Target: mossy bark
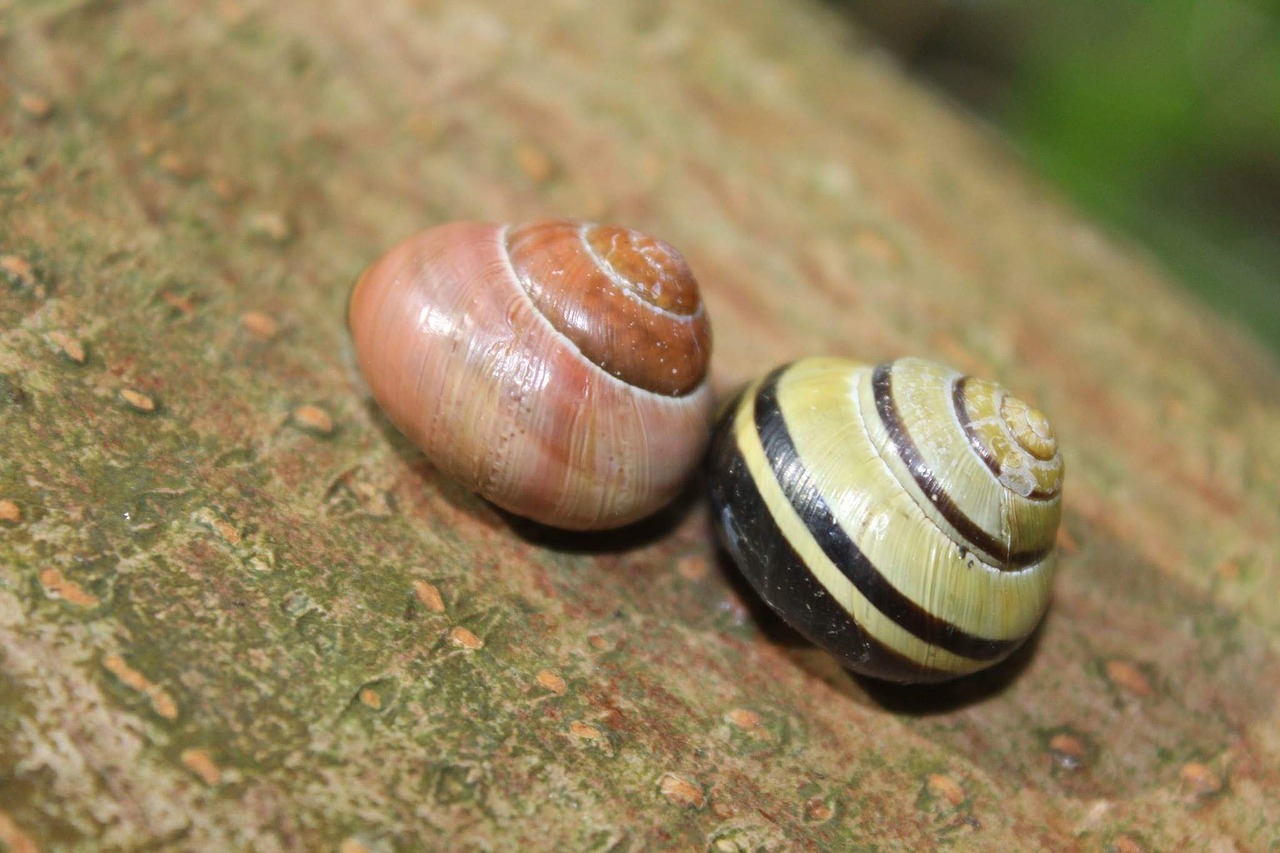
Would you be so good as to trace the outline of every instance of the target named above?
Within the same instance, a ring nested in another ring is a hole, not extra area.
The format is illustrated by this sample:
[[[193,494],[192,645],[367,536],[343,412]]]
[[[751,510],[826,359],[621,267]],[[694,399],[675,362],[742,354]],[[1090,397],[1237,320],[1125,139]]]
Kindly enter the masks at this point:
[[[906,79],[842,20],[811,2],[696,0],[675,3],[51,2],[0,5],[0,839],[11,849],[839,849],[1261,849],[1280,833],[1280,479],[1280,371],[1268,356],[1179,294],[1141,254],[1096,232],[1029,176],[997,139]],[[386,425],[352,376],[342,313],[350,282],[376,254],[413,230],[450,219],[524,220],[546,215],[618,220],[680,246],[701,279],[715,328],[717,386],[722,392],[784,360],[820,352],[877,361],[912,352],[1007,383],[1055,418],[1069,465],[1056,602],[1030,647],[994,672],[938,688],[894,688],[852,678],[764,614],[719,553],[698,491],[658,519],[617,534],[561,536],[510,519],[441,477]]]

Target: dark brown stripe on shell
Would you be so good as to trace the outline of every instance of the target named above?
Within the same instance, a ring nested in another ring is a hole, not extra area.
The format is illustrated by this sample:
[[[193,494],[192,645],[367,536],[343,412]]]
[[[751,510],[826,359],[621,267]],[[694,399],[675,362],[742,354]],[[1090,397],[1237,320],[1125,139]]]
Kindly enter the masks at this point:
[[[926,497],[953,528],[969,545],[994,557],[999,563],[997,568],[1007,571],[1019,570],[1042,561],[1049,553],[1052,547],[1012,552],[1010,543],[1001,541],[973,521],[956,503],[925,462],[901,418],[891,387],[891,362],[875,367],[872,379],[874,397],[877,411],[889,435],[892,445]]]
[[[721,420],[711,443],[710,462],[713,473],[711,480],[711,499],[723,545],[758,595],[795,630],[836,657],[845,666],[875,677],[904,682],[934,682],[953,678],[959,673],[923,666],[874,639],[842,608],[812,573],[780,529],[762,497],[734,436],[736,402]]]
[[[956,415],[966,435],[971,446],[983,462],[997,479],[1001,474],[1001,467],[998,460],[990,453],[990,449],[982,442],[973,426],[965,401],[965,387],[972,377],[963,376],[953,385],[952,400]]]
[[[999,461],[991,454],[990,449],[982,440],[974,426],[965,402],[965,387],[972,377],[963,375],[953,386],[952,399],[954,410],[971,447],[996,478],[1000,478],[1002,471]],[[1058,496],[1058,491],[1045,491],[1037,488],[1024,498],[1033,501],[1048,501]]]
[[[812,537],[829,559],[876,609],[903,629],[926,643],[973,660],[1001,659],[1015,648],[1019,641],[989,639],[971,634],[926,609],[902,593],[867,557],[840,524],[819,490],[793,442],[777,397],[778,385],[783,370],[772,373],[763,381],[754,401],[755,425],[767,459],[781,488]]]

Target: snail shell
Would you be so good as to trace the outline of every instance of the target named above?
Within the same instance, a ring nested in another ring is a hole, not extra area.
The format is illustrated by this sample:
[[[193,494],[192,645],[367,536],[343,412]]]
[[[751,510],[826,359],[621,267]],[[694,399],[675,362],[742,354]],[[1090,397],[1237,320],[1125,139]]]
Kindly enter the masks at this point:
[[[571,530],[620,526],[652,512],[675,497],[704,453],[712,418],[708,371],[711,332],[694,277],[679,253],[666,243],[622,227],[547,220],[518,227],[478,223],[453,223],[430,229],[399,244],[364,272],[349,298],[348,322],[359,367],[387,417],[441,469],[508,511]]]
[[[904,359],[873,367],[840,359],[814,358],[781,367],[747,389],[720,419],[710,453],[712,498],[723,541],[744,574],[766,602],[795,628],[856,672],[900,682],[940,681],[983,669],[1006,657],[1035,629],[1048,604],[1054,567],[1053,545],[1060,517],[1063,464],[1047,418],[997,385],[921,359]]]

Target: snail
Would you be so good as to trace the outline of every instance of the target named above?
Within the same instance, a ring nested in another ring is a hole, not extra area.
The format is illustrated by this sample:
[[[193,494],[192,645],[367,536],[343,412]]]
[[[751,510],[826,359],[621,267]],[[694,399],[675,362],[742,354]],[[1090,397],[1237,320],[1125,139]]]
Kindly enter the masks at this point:
[[[906,683],[941,681],[984,669],[1006,657],[1030,635],[1048,607],[1055,564],[1054,541],[1060,517],[1063,466],[1053,429],[1044,415],[995,384],[922,359],[908,358],[874,366],[833,358],[810,358],[780,367],[748,388],[720,417],[710,451],[710,485],[717,526],[726,548],[756,591],[786,622],[858,673]]]
[[[677,495],[706,452],[713,415],[709,383],[710,327],[695,278],[681,255],[667,243],[624,227],[565,221],[542,221],[520,226],[461,222],[431,228],[398,244],[362,273],[348,301],[348,323],[360,372],[389,419],[440,469],[507,511],[553,526],[582,530],[621,526],[656,511]]]

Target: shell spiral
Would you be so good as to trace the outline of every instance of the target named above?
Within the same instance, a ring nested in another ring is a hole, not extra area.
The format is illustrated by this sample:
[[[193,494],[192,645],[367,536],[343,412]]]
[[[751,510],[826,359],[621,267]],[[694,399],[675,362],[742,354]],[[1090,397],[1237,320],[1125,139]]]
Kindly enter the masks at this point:
[[[679,253],[667,243],[623,227],[548,220],[518,227],[479,223],[454,223],[430,229],[397,245],[362,274],[349,299],[348,322],[360,370],[386,415],[442,470],[506,510],[569,530],[620,526],[655,511],[677,495],[704,452],[711,424],[711,393],[707,382],[711,330],[693,274]]]
[[[761,597],[790,624],[856,672],[901,682],[940,681],[983,669],[1006,657],[1032,633],[1048,605],[1055,562],[1053,547],[1060,517],[1063,467],[1054,432],[1045,416],[997,385],[921,359],[903,359],[876,367],[837,359],[807,359],[779,368],[747,389],[724,414],[712,442],[711,487],[718,527],[728,550]]]

